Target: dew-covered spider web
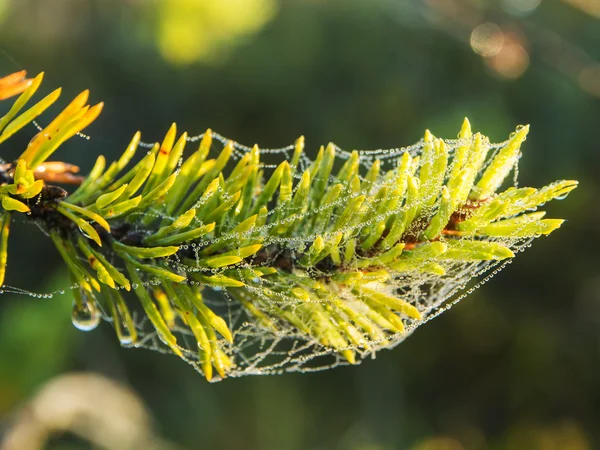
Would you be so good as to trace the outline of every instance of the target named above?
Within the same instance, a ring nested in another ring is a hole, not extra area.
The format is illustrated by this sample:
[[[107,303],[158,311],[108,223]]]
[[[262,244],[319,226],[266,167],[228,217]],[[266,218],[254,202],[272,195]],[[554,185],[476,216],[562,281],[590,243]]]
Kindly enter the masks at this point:
[[[397,177],[385,175],[397,171],[405,152],[411,155],[415,177],[423,169],[425,140],[408,147],[358,151],[360,193],[348,183],[343,185],[334,202],[302,210],[290,202],[281,204],[273,200],[269,203],[268,217],[264,224],[251,230],[252,236],[262,236],[262,250],[234,266],[241,279],[248,279],[248,273],[259,271],[243,288],[205,288],[202,293],[205,304],[225,320],[233,335],[233,344],[216,334],[218,345],[234,364],[226,371],[229,377],[324,370],[348,363],[348,350],[354,355],[352,363],[358,363],[382,349],[395,347],[419,327],[444,312],[483,284],[509,263],[510,259],[469,260],[424,258],[419,266],[406,268],[385,258],[370,263],[378,266],[376,272],[387,276],[376,276],[364,286],[371,291],[400,299],[416,309],[420,317],[396,313],[402,327],[386,327],[392,320],[374,307],[368,309],[344,283],[332,281],[341,270],[354,271],[369,267],[362,260],[378,258],[365,251],[345,264],[334,264],[330,259],[320,264],[304,265],[300,262],[318,238],[328,242],[338,237],[342,254],[348,241],[408,210],[419,209],[421,216],[414,227],[431,221],[440,207],[440,191],[432,192],[414,205],[396,190]],[[122,337],[121,342],[126,346],[172,353],[140,308],[133,313],[139,340],[133,343]],[[187,326],[175,315],[172,330],[185,360],[201,373],[197,339]],[[296,144],[281,148],[259,149],[263,179],[267,180],[282,160],[292,161]],[[250,231],[240,231],[182,246],[199,261],[203,250],[221,241],[244,243]],[[375,195],[374,200],[367,203],[368,212],[359,220],[345,220],[340,228],[336,226],[346,206],[359,195]],[[530,245],[531,237],[519,234],[517,230],[511,237],[491,238],[487,241],[500,242],[516,254]],[[336,161],[331,175],[326,181],[316,177],[313,183],[323,183],[327,188],[337,182],[338,169],[354,155],[334,145]],[[444,141],[449,158],[444,177],[445,183],[452,174],[455,149],[471,144],[473,137]],[[292,199],[301,185],[302,174],[316,162],[303,152],[294,167]],[[179,272],[206,271],[208,275],[221,273],[219,269],[208,269],[184,263],[175,255],[165,260],[168,267]],[[479,176],[508,141],[496,144],[483,140],[487,156],[477,172]],[[311,225],[296,232],[279,234],[273,231],[290,219]],[[254,149],[235,142],[231,167]],[[212,153],[217,155],[229,139],[213,132]],[[173,221],[161,208],[151,208],[138,214]],[[139,273],[148,288],[161,285],[161,280]],[[287,276],[270,275],[260,268],[281,268]],[[102,307],[101,317],[109,322],[114,321],[109,311]],[[306,297],[293,290],[299,286],[315,294]],[[517,163],[515,159],[511,186],[517,186]],[[380,166],[376,179],[368,178],[375,164]],[[95,324],[78,324],[76,316],[73,322],[81,328],[93,328]],[[203,139],[202,135],[187,138],[191,144]],[[446,238],[459,242],[462,237],[451,235]],[[19,292],[17,288],[4,287],[5,292]],[[151,148],[154,144],[140,143],[141,148]],[[194,206],[201,209],[203,200],[199,199]],[[188,281],[194,287],[202,284],[196,281]],[[136,303],[127,296],[129,304]],[[226,201],[228,193],[222,192]]]

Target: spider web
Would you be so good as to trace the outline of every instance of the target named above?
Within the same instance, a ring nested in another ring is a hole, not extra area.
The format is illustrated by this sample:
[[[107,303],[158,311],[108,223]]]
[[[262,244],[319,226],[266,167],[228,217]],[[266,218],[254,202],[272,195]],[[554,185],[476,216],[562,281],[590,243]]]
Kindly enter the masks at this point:
[[[490,279],[510,262],[497,260],[464,262],[446,260],[438,262],[445,270],[445,275],[416,271],[398,271],[385,264],[379,265],[390,273],[388,281],[368,283],[370,289],[401,298],[418,309],[421,315],[420,320],[401,317],[405,330],[398,333],[381,332],[370,335],[361,332],[360,345],[350,344],[343,349],[325,346],[315,338],[286,321],[276,319],[276,330],[268,328],[246,309],[235,289],[203,289],[204,301],[213,311],[225,319],[234,337],[232,345],[221,338],[218,344],[235,364],[227,373],[228,377],[319,371],[349,364],[341,354],[344,349],[355,351],[357,364],[374,355],[382,348],[390,349],[401,343],[419,327],[443,313]],[[277,237],[270,230],[279,223],[274,219],[284,206],[275,206],[269,209],[267,224],[252,230],[264,237],[263,247],[274,246],[281,252],[290,249],[303,252],[312,244],[317,236],[327,237],[340,232],[346,235],[357,235],[365,227],[369,227],[407,207],[400,202],[396,209],[381,212],[377,210],[377,202],[370,205],[372,214],[367,214],[364,221],[331,231],[317,225],[315,233]],[[259,306],[266,315],[276,317],[281,310],[293,312],[307,302],[281,292],[289,291],[290,285],[265,277],[260,277],[246,287],[246,299]],[[377,159],[381,165],[380,177],[370,187],[371,193],[391,182],[385,176],[386,172],[397,168],[401,157],[406,151],[414,158],[423,158],[425,142],[421,140],[412,146],[389,149],[364,150],[359,152],[360,176],[361,181]],[[124,347],[143,348],[170,354],[174,353],[161,339],[146,316],[138,311],[133,312],[139,339],[134,343],[121,341]],[[197,340],[186,325],[178,321],[172,331],[183,354],[183,359],[201,373]],[[260,150],[265,180],[277,165],[269,161],[291,160],[295,145],[280,148]],[[336,291],[336,296],[344,302],[348,310],[361,314],[365,312],[359,301],[348,291]],[[516,254],[529,246],[531,239],[504,239],[500,241]],[[460,146],[470,144],[470,139],[444,140],[450,156],[446,177],[452,168],[452,153]],[[294,193],[301,175],[314,162],[302,152],[295,174]],[[16,288],[4,286],[4,291],[48,298],[65,290],[44,294],[33,293]],[[232,160],[237,161],[253,149],[235,142]],[[225,239],[242,242],[246,235],[232,233],[209,240],[205,246]],[[506,143],[491,144],[485,140],[484,145],[488,146],[488,163]],[[326,308],[336,307],[326,295],[307,300]],[[348,159],[352,154],[334,145],[337,164]],[[343,206],[351,199],[352,195],[346,187],[334,205]],[[300,275],[313,279],[323,278],[323,274],[316,269],[307,269]],[[238,264],[237,270],[257,268],[251,257]],[[166,262],[178,270],[195,270],[172,258]],[[321,211],[318,207],[296,214],[298,218],[313,217]],[[228,138],[212,132],[213,146],[229,142]],[[143,280],[147,286],[160,285],[160,281],[146,276]],[[142,213],[168,219],[162,211],[150,210]],[[189,247],[198,255],[204,244],[191,243]],[[108,322],[113,321],[110,313],[102,308],[101,317]],[[353,322],[346,311],[336,311],[344,321]],[[188,142],[198,142],[204,134],[188,138]],[[513,185],[517,185],[518,170],[515,163]],[[268,266],[278,255],[273,256],[260,265]],[[427,212],[430,218],[436,213],[436,205]],[[154,143],[141,143],[140,147],[150,148]],[[336,179],[332,175],[326,183],[330,184]]]
[[[340,348],[334,349],[324,346],[316,339],[287,322],[278,321],[276,331],[266,328],[243,307],[233,291],[214,289],[204,291],[205,302],[226,320],[234,335],[233,345],[221,340],[221,347],[235,363],[228,376],[279,374],[286,372],[308,372],[325,370],[349,363],[340,353]],[[349,345],[345,348],[357,353],[357,364],[368,357],[374,357],[378,350],[394,348],[419,327],[443,313],[490,279],[510,262],[491,260],[470,262],[445,261],[441,263],[445,270],[445,275],[415,272],[399,272],[383,264],[392,277],[384,283],[370,283],[369,288],[400,297],[418,309],[422,316],[421,320],[402,318],[406,329],[402,333],[382,334],[378,339],[364,335],[362,345]],[[248,288],[252,300],[267,314],[284,309],[292,311],[306,302],[280,292],[290,287],[264,277]],[[359,151],[359,160],[363,177],[376,160],[380,160],[383,173],[370,189],[372,193],[390,181],[384,180],[385,171],[395,169],[401,156],[408,151],[412,157],[422,157],[425,143],[421,141],[408,147]],[[318,235],[329,236],[325,230],[309,235],[295,235],[286,238],[274,237],[269,231],[278,223],[270,221],[257,231],[265,237],[263,246],[274,245],[279,249],[305,250]],[[187,327],[174,328],[185,360],[201,373],[196,340]],[[160,339],[146,318],[137,323],[141,339],[134,346],[167,353],[173,353]],[[280,148],[260,150],[262,159],[291,159],[295,145]],[[334,231],[353,234],[383,218],[372,216],[363,222]],[[518,253],[528,246],[532,239],[503,239],[502,243]],[[360,314],[361,307],[351,293],[342,291],[335,293]],[[298,180],[303,171],[314,162],[303,153],[294,176]],[[234,142],[235,160],[242,157],[252,148]],[[458,146],[470,143],[463,140],[445,140],[450,156]],[[489,147],[487,161],[507,142],[492,144],[485,142]],[[336,159],[343,161],[350,157],[351,153],[335,146]],[[318,297],[307,300],[326,307],[331,307],[330,299]],[[336,202],[343,206],[351,197],[346,190]],[[250,258],[239,265],[240,270],[256,267]],[[230,140],[213,132],[212,138],[224,145]],[[317,270],[309,270],[303,275],[313,278],[323,277]],[[265,178],[278,165],[264,164]],[[316,208],[302,213],[301,217],[317,215],[320,209]],[[399,208],[383,213],[384,218],[398,212]],[[202,134],[187,139],[192,142],[202,140]],[[517,185],[517,168],[515,164],[513,186]],[[269,210],[269,215],[277,214],[279,206]],[[244,235],[226,237],[241,241]],[[175,262],[172,267],[190,270]],[[373,204],[373,215],[378,212]],[[149,148],[154,144],[141,144]],[[160,283],[157,279],[148,283]],[[428,215],[433,216],[435,208]],[[335,181],[333,176],[328,183]]]

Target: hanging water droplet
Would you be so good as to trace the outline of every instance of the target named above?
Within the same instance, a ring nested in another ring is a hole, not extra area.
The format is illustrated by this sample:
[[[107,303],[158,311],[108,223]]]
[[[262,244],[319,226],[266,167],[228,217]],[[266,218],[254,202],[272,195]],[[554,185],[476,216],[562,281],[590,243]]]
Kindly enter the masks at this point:
[[[567,192],[561,195],[555,197],[556,200],[563,200],[567,198],[570,192],[571,191]]]
[[[73,302],[72,317],[72,322],[75,327],[82,331],[91,331],[97,327],[101,318],[101,313],[95,302],[87,297],[87,295],[82,292],[81,297],[82,301],[79,305],[77,302]]]
[[[129,345],[133,343],[134,339],[132,335],[127,328],[124,328],[121,332],[119,336],[119,340],[122,345]]]

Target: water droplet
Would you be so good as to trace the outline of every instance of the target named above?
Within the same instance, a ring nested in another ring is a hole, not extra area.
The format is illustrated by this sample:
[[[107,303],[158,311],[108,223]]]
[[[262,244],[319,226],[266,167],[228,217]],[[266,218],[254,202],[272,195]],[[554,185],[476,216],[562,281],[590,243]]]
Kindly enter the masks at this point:
[[[75,327],[82,331],[91,331],[97,327],[101,318],[101,313],[94,301],[89,299],[86,295],[82,293],[82,300],[81,305],[74,301],[72,312],[72,322]]]
[[[119,340],[122,345],[129,345],[133,343],[134,341],[133,337],[129,332],[129,330],[125,329],[123,329],[120,336],[119,335]]]

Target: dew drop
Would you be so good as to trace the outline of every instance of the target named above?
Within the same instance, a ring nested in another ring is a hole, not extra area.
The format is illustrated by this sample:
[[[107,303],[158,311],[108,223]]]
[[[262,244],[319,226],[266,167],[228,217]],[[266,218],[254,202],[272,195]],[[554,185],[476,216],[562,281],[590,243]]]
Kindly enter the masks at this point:
[[[133,337],[129,332],[128,330],[124,329],[121,333],[119,337],[119,340],[122,345],[129,345],[133,343],[134,341]]]
[[[93,300],[88,299],[86,295],[82,293],[82,300],[81,305],[74,301],[72,312],[72,324],[78,329],[82,331],[91,331],[97,327],[101,318],[101,313],[96,304]]]

